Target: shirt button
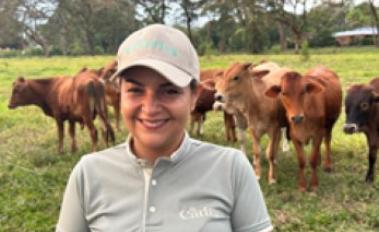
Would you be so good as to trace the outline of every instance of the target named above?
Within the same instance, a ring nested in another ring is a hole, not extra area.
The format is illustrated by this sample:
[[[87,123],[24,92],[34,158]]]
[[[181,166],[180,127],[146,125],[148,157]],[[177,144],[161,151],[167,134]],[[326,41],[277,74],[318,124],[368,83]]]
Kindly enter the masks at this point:
[[[149,207],[149,211],[152,213],[156,212],[156,208],[154,206],[150,206],[152,207]]]
[[[154,178],[151,182],[152,186],[156,186],[157,184],[157,182]]]

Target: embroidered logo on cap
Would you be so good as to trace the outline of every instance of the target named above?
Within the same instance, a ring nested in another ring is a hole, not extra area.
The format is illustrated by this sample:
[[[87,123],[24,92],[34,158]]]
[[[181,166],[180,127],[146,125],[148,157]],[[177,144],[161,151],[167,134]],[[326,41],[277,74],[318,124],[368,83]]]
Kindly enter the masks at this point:
[[[124,47],[124,51],[126,54],[130,54],[142,51],[143,50],[156,50],[164,53],[171,56],[172,57],[176,57],[178,56],[178,52],[176,48],[168,45],[168,44],[163,41],[155,39],[147,39],[143,38],[129,45],[125,48]]]

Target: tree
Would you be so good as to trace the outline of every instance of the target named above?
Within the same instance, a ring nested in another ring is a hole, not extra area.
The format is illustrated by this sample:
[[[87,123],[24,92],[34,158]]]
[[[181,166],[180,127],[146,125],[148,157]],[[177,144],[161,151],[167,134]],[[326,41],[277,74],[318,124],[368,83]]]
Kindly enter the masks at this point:
[[[194,20],[195,21],[199,17],[202,5],[207,1],[205,0],[182,0],[178,2],[182,11],[181,17],[183,18],[186,25],[187,33],[190,40],[194,45],[196,47],[197,47],[193,37],[192,35],[192,31],[191,27]]]
[[[17,0],[17,6],[16,15],[17,19],[22,25],[23,31],[27,38],[42,48],[45,56],[48,56],[50,51],[50,44],[42,30],[43,26],[47,23],[54,11],[56,6],[56,0]]]
[[[79,54],[86,53],[92,54],[107,52],[115,52],[119,45],[126,36],[133,31],[138,28],[138,24],[135,19],[135,12],[131,2],[127,0],[109,0],[105,1],[97,0],[60,0],[56,11],[50,26],[51,31],[57,31],[57,33],[53,33],[53,38],[65,53]]]
[[[375,37],[375,44],[378,48],[379,46],[379,20],[377,8],[374,5],[374,1],[372,0],[368,0],[368,2],[370,9],[371,14],[374,21],[374,25],[376,26],[377,31],[377,35]]]
[[[292,34],[292,38],[295,45],[295,53],[297,54],[301,45],[308,35],[306,30],[308,21],[307,20],[307,16],[308,14],[307,9],[312,7],[315,2],[314,0],[269,0],[267,5],[271,13],[272,18],[276,21],[285,26],[290,30]]]
[[[6,0],[8,1],[0,1],[0,18],[2,19],[1,23],[0,32],[0,47],[22,48],[23,44],[22,33],[22,24],[19,23],[16,17],[16,13],[15,13],[17,9],[18,3],[17,1],[12,1]]]
[[[165,19],[170,9],[170,7],[168,7],[168,3],[167,0],[134,0],[135,4],[140,7],[142,8],[143,14],[138,14],[142,21],[146,22],[147,24],[154,23],[158,23],[165,24]],[[147,17],[145,16],[147,13]]]

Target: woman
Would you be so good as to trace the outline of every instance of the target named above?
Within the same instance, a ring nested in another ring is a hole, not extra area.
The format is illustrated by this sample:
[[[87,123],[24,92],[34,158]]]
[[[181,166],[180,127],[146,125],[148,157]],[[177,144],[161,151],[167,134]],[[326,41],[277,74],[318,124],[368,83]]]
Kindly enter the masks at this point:
[[[272,227],[260,188],[248,161],[242,152],[231,148],[227,148],[191,139],[185,131],[185,126],[198,95],[197,86],[199,79],[199,63],[197,54],[187,37],[180,31],[167,26],[154,24],[135,32],[124,41],[118,50],[118,70],[114,76],[119,76],[121,83],[121,110],[129,135],[126,143],[94,154],[83,156],[72,172],[67,185],[56,230],[61,231],[196,231],[271,231]]]

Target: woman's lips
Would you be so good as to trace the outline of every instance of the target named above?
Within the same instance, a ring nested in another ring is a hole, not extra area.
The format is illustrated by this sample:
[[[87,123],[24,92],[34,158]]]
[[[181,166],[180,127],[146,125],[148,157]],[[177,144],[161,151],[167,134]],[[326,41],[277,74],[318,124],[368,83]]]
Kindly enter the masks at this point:
[[[138,119],[138,120],[145,128],[150,129],[158,129],[164,126],[169,120],[170,119]]]

